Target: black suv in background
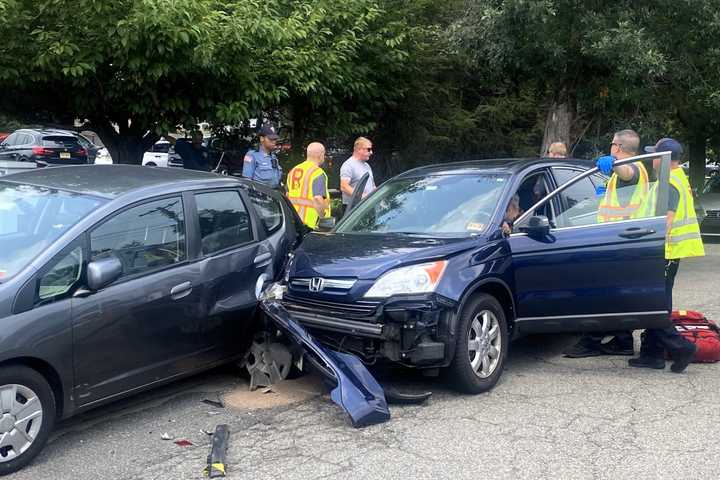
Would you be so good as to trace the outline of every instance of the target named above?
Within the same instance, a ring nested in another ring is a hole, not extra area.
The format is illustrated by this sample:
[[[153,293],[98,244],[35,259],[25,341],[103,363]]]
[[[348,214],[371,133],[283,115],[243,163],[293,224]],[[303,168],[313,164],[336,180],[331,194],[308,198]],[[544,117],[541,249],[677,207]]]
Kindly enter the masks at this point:
[[[37,162],[38,166],[59,165],[79,165],[88,163],[88,151],[81,146],[76,136],[73,134],[50,130],[20,129],[8,136],[0,145],[0,160],[29,161]]]

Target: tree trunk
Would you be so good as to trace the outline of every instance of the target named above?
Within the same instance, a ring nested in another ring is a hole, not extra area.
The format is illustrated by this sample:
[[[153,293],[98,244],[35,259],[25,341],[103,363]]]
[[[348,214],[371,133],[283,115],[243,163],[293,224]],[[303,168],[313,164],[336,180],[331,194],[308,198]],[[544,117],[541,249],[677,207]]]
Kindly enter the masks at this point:
[[[690,158],[690,179],[691,187],[698,192],[701,192],[705,181],[705,172],[706,152],[707,140],[705,136],[701,134],[695,134],[691,137],[690,144],[689,154]]]
[[[575,108],[567,91],[563,90],[556,97],[552,102],[546,120],[543,141],[540,153],[540,156],[546,156],[549,146],[554,142],[563,142],[569,149],[571,144],[570,142],[571,130],[575,117]]]
[[[160,138],[156,133],[139,128],[123,127],[121,122],[121,128],[117,129],[108,121],[91,121],[89,127],[96,132],[111,155],[114,164],[122,164],[141,165],[144,153],[151,148],[154,143]],[[126,125],[131,122],[125,122]]]
[[[292,120],[293,124],[291,138],[292,148],[290,156],[292,164],[294,165],[305,160],[305,151],[307,139],[307,122],[310,112],[308,106],[301,103],[297,102],[292,105]]]

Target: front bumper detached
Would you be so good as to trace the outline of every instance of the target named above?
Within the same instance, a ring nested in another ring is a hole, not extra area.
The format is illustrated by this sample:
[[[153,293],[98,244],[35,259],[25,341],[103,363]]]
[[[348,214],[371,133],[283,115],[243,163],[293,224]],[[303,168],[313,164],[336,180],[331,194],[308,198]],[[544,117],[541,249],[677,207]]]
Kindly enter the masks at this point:
[[[336,383],[336,387],[331,392],[331,399],[349,414],[353,427],[361,427],[381,423],[390,419],[390,413],[383,389],[358,358],[352,355],[335,351],[320,344],[302,327],[297,323],[280,303],[281,294],[277,296],[271,288],[260,303],[261,308],[274,323],[292,340],[300,345],[308,354],[308,358],[327,378]]]

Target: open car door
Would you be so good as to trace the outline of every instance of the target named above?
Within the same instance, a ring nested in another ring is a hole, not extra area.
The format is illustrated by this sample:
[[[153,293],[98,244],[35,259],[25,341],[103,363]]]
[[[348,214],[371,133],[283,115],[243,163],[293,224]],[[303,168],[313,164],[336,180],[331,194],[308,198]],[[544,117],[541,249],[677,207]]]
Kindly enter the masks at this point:
[[[369,180],[369,173],[365,173],[358,182],[354,188],[353,194],[350,199],[343,217],[344,219],[358,203],[362,200],[362,195],[365,189],[366,184]]]
[[[653,153],[618,161],[615,165],[634,164],[636,169],[645,168],[650,178],[649,189],[642,198],[643,207],[624,217],[609,222],[598,213],[603,194],[580,200],[569,200],[568,189],[598,172],[596,167],[576,176],[547,195],[516,220],[514,229],[508,240],[511,247],[517,311],[516,326],[519,333],[601,331],[626,330],[667,326],[669,320],[665,289],[665,241],[670,161],[670,153]],[[621,205],[637,203],[633,196],[635,184],[616,189]],[[651,159],[662,157],[659,167],[654,173]],[[541,216],[536,213],[543,212],[549,216]]]

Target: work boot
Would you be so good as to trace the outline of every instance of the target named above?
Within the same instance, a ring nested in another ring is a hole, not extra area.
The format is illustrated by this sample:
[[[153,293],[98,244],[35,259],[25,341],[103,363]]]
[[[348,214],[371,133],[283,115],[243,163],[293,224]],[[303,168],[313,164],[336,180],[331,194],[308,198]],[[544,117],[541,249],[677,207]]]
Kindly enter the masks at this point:
[[[617,337],[613,337],[613,339],[605,344],[601,344],[599,348],[604,354],[611,355],[626,356],[630,356],[634,355],[634,346],[631,342],[629,345],[624,342],[620,341]]]
[[[661,369],[665,369],[665,360],[661,358],[653,357],[652,356],[640,355],[639,357],[628,360],[628,365],[632,367],[642,368]]]
[[[600,356],[604,354],[600,349],[599,343],[587,337],[582,337],[577,343],[563,351],[563,355],[568,358],[582,358]]]
[[[671,355],[673,362],[671,365],[670,370],[675,373],[682,373],[687,367],[694,357],[697,350],[697,345],[690,343],[688,343],[687,347],[681,350],[673,351]]]

